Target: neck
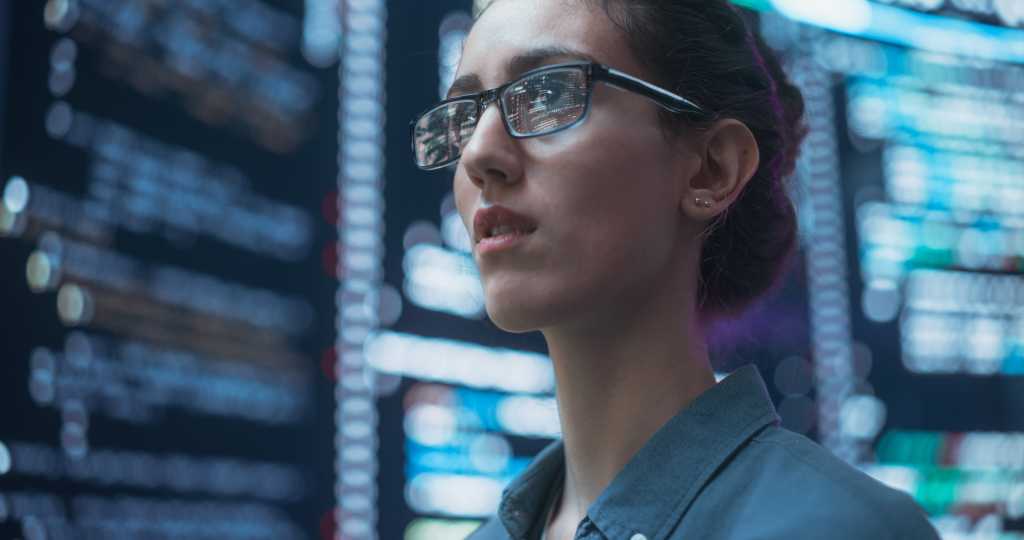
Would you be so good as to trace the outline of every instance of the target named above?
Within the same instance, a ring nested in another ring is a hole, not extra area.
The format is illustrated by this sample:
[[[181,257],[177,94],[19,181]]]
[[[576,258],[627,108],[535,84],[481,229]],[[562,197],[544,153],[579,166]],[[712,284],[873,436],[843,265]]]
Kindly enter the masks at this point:
[[[619,319],[598,327],[592,325],[585,329],[546,329],[544,333],[555,370],[557,399],[565,451],[566,472],[562,498],[554,516],[561,526],[573,531],[588,509],[632,457],[658,429],[696,397],[715,384],[703,335],[692,313],[680,309],[680,305],[694,305],[675,295],[654,294],[652,299],[630,309]]]

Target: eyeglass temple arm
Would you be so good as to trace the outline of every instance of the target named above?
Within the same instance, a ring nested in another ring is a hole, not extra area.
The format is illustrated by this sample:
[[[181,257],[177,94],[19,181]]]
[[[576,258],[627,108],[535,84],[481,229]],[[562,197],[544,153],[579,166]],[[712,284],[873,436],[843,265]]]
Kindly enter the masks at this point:
[[[603,66],[593,72],[599,78],[612,85],[643,95],[671,112],[677,113],[692,112],[702,114],[706,114],[705,110],[695,103],[681,96],[615,69]]]

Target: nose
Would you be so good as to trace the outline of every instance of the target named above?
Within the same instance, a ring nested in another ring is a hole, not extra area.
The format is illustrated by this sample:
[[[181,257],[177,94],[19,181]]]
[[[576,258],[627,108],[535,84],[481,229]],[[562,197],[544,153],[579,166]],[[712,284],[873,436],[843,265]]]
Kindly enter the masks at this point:
[[[508,133],[504,125],[498,103],[494,102],[485,108],[469,140],[461,152],[460,163],[470,180],[483,191],[487,184],[509,184],[519,181],[522,176],[522,165],[519,145]]]

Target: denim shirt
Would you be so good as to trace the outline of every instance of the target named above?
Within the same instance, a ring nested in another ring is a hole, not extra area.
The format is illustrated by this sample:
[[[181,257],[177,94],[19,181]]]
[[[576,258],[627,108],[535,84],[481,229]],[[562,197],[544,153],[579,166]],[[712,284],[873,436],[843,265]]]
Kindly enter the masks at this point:
[[[883,485],[804,436],[783,429],[757,368],[745,365],[702,394],[659,429],[631,459],[587,511],[576,532],[576,540],[737,540],[808,539],[939,540],[939,536],[920,507],[906,494]],[[560,439],[547,446],[503,492],[498,512],[467,538],[474,540],[536,540],[554,488],[564,472],[564,447]]]

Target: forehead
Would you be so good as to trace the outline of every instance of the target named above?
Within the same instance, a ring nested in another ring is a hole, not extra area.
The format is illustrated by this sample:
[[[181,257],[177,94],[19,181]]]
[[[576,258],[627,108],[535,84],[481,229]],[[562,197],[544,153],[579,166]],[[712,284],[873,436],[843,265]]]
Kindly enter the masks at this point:
[[[496,86],[517,74],[509,72],[510,63],[517,56],[528,55],[532,50],[565,49],[580,51],[595,60],[628,72],[637,73],[639,66],[628,47],[625,36],[600,8],[578,0],[496,0],[477,20],[465,42],[458,70],[459,75],[474,74],[488,87]]]

